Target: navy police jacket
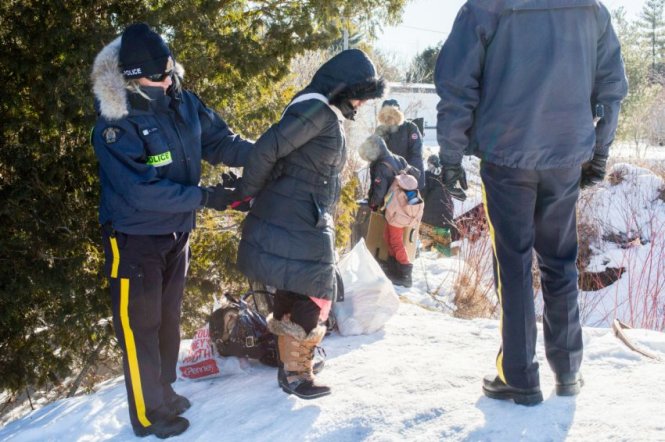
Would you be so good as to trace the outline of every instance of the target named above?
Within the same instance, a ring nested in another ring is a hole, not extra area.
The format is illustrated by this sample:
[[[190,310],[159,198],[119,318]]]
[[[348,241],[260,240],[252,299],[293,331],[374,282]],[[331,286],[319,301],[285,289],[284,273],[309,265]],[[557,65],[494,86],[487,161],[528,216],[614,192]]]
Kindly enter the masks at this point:
[[[452,30],[439,55],[435,70],[435,83],[439,97],[437,133],[442,164],[459,164],[464,153],[474,154],[486,161],[503,166],[533,170],[575,167],[590,159],[594,152],[607,153],[614,138],[621,102],[627,92],[627,83],[618,40],[612,27],[608,10],[598,0],[468,0],[459,12]],[[594,111],[597,105],[603,105],[605,115],[594,128]]]
[[[93,81],[99,117],[90,136],[100,166],[101,198],[99,217],[101,223],[123,233],[151,235],[191,231],[195,224],[195,210],[200,207],[203,190],[198,186],[201,175],[201,161],[238,167],[244,165],[252,144],[235,135],[218,115],[203,104],[195,94],[185,91],[165,95],[162,88],[142,87],[150,100],[126,90],[116,63],[118,39],[105,48],[97,57],[93,71]],[[182,74],[182,69],[178,64],[177,69]]]

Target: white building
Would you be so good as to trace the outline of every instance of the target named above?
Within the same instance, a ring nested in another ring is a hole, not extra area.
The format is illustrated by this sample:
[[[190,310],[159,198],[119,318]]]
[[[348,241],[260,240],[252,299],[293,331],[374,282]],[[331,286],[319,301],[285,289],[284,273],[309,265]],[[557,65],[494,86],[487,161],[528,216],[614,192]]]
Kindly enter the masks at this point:
[[[412,120],[418,118],[424,118],[424,146],[437,147],[436,134],[436,109],[439,99],[433,84],[388,83],[389,88],[383,99],[374,100],[361,107],[354,123],[347,125],[347,141],[351,149],[355,149],[365,138],[373,133],[377,125],[377,116],[384,99],[393,99],[397,100],[407,119]]]

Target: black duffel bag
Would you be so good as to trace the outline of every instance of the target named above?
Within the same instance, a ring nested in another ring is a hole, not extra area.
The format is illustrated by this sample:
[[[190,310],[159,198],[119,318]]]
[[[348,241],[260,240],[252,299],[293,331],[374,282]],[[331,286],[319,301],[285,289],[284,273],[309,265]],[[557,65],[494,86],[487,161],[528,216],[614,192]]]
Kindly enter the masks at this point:
[[[210,336],[217,351],[221,356],[228,356],[245,357],[258,360],[267,365],[277,367],[277,352],[275,336],[268,331],[266,319],[257,309],[251,308],[247,301],[250,296],[255,304],[262,295],[251,291],[236,299],[228,293],[224,294],[223,306],[212,312],[209,321]]]

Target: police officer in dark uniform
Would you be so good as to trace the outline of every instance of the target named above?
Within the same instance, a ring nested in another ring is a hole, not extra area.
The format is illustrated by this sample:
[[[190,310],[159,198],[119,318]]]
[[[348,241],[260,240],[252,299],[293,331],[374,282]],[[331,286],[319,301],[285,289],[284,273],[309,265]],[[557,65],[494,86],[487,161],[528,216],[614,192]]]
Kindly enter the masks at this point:
[[[408,164],[416,168],[422,173],[418,179],[420,189],[425,188],[425,180],[422,150],[423,144],[422,139],[422,135],[417,125],[411,121],[406,120],[398,102],[394,99],[389,99],[384,101],[378,115],[378,120],[380,124],[376,129],[375,133],[383,138],[390,152],[407,160]]]
[[[467,148],[480,158],[484,202],[493,246],[496,289],[502,309],[501,328],[502,344],[496,360],[498,375],[484,378],[483,392],[492,399],[511,399],[520,404],[533,405],[543,401],[535,352],[537,333],[531,272],[532,248],[536,251],[540,269],[544,304],[543,325],[546,358],[555,375],[557,395],[576,395],[583,383],[579,372],[583,349],[578,307],[576,209],[580,186],[603,180],[609,148],[613,141],[621,103],[628,90],[619,43],[612,26],[608,9],[597,0],[501,0],[497,1],[469,0],[461,9],[437,60],[435,82],[439,98],[437,127],[443,181],[447,188],[462,192],[467,183],[461,161]]]
[[[129,25],[121,36],[104,48],[96,58],[92,72],[93,87],[99,117],[91,135],[92,143],[100,165],[101,198],[100,212],[106,260],[105,273],[109,277],[115,332],[123,352],[123,362],[131,422],[136,436],[153,435],[163,438],[183,433],[190,423],[179,415],[190,407],[190,402],[183,396],[176,394],[171,385],[176,379],[176,365],[179,351],[181,303],[190,256],[189,235],[195,224],[196,210],[205,207],[223,210],[234,200],[234,191],[220,184],[211,188],[199,187],[202,159],[210,163],[239,167],[244,165],[252,145],[233,133],[219,116],[203,104],[197,96],[181,88],[183,69],[174,59],[163,39],[144,23]]]

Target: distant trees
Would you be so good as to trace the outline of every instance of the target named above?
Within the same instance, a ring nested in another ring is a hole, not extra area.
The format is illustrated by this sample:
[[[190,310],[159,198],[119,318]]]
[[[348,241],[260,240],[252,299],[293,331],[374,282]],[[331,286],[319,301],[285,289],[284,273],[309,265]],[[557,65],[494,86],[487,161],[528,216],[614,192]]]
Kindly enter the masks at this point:
[[[132,21],[146,21],[166,36],[176,57],[186,68],[185,84],[223,115],[232,128],[251,138],[257,136],[275,120],[293,91],[279,82],[287,75],[291,58],[309,49],[325,48],[340,37],[344,16],[370,29],[378,23],[392,21],[400,15],[405,0],[314,0],[302,2],[232,0],[210,1],[149,0],[145,1],[105,0],[100,2],[39,0],[24,2],[0,0],[0,83],[3,89],[0,101],[0,227],[0,390],[17,391],[29,385],[37,386],[60,382],[112,336],[108,320],[110,310],[100,269],[102,260],[97,221],[98,187],[96,161],[87,139],[95,118],[89,75],[93,60],[98,51]],[[235,215],[202,215],[192,246],[196,253],[184,314],[188,328],[205,314],[204,306],[221,287],[242,280],[232,271],[239,221]],[[207,168],[207,180],[217,180]]]
[[[622,53],[629,84],[629,93],[622,105],[622,110],[617,134],[618,138],[638,144],[644,141],[655,143],[659,142],[659,131],[665,135],[665,131],[658,128],[662,126],[663,114],[658,105],[662,89],[661,82],[657,80],[656,72],[660,63],[659,58],[654,59],[654,51],[653,38],[645,38],[643,18],[634,21],[628,20],[624,9],[620,8],[613,12],[613,23],[621,43]],[[654,71],[654,61],[657,65]],[[660,57],[659,52],[655,54]]]
[[[406,81],[409,83],[433,83],[434,79],[434,70],[436,65],[436,61],[443,42],[442,42],[437,45],[427,48],[420,53],[416,55],[409,68],[406,74]]]

